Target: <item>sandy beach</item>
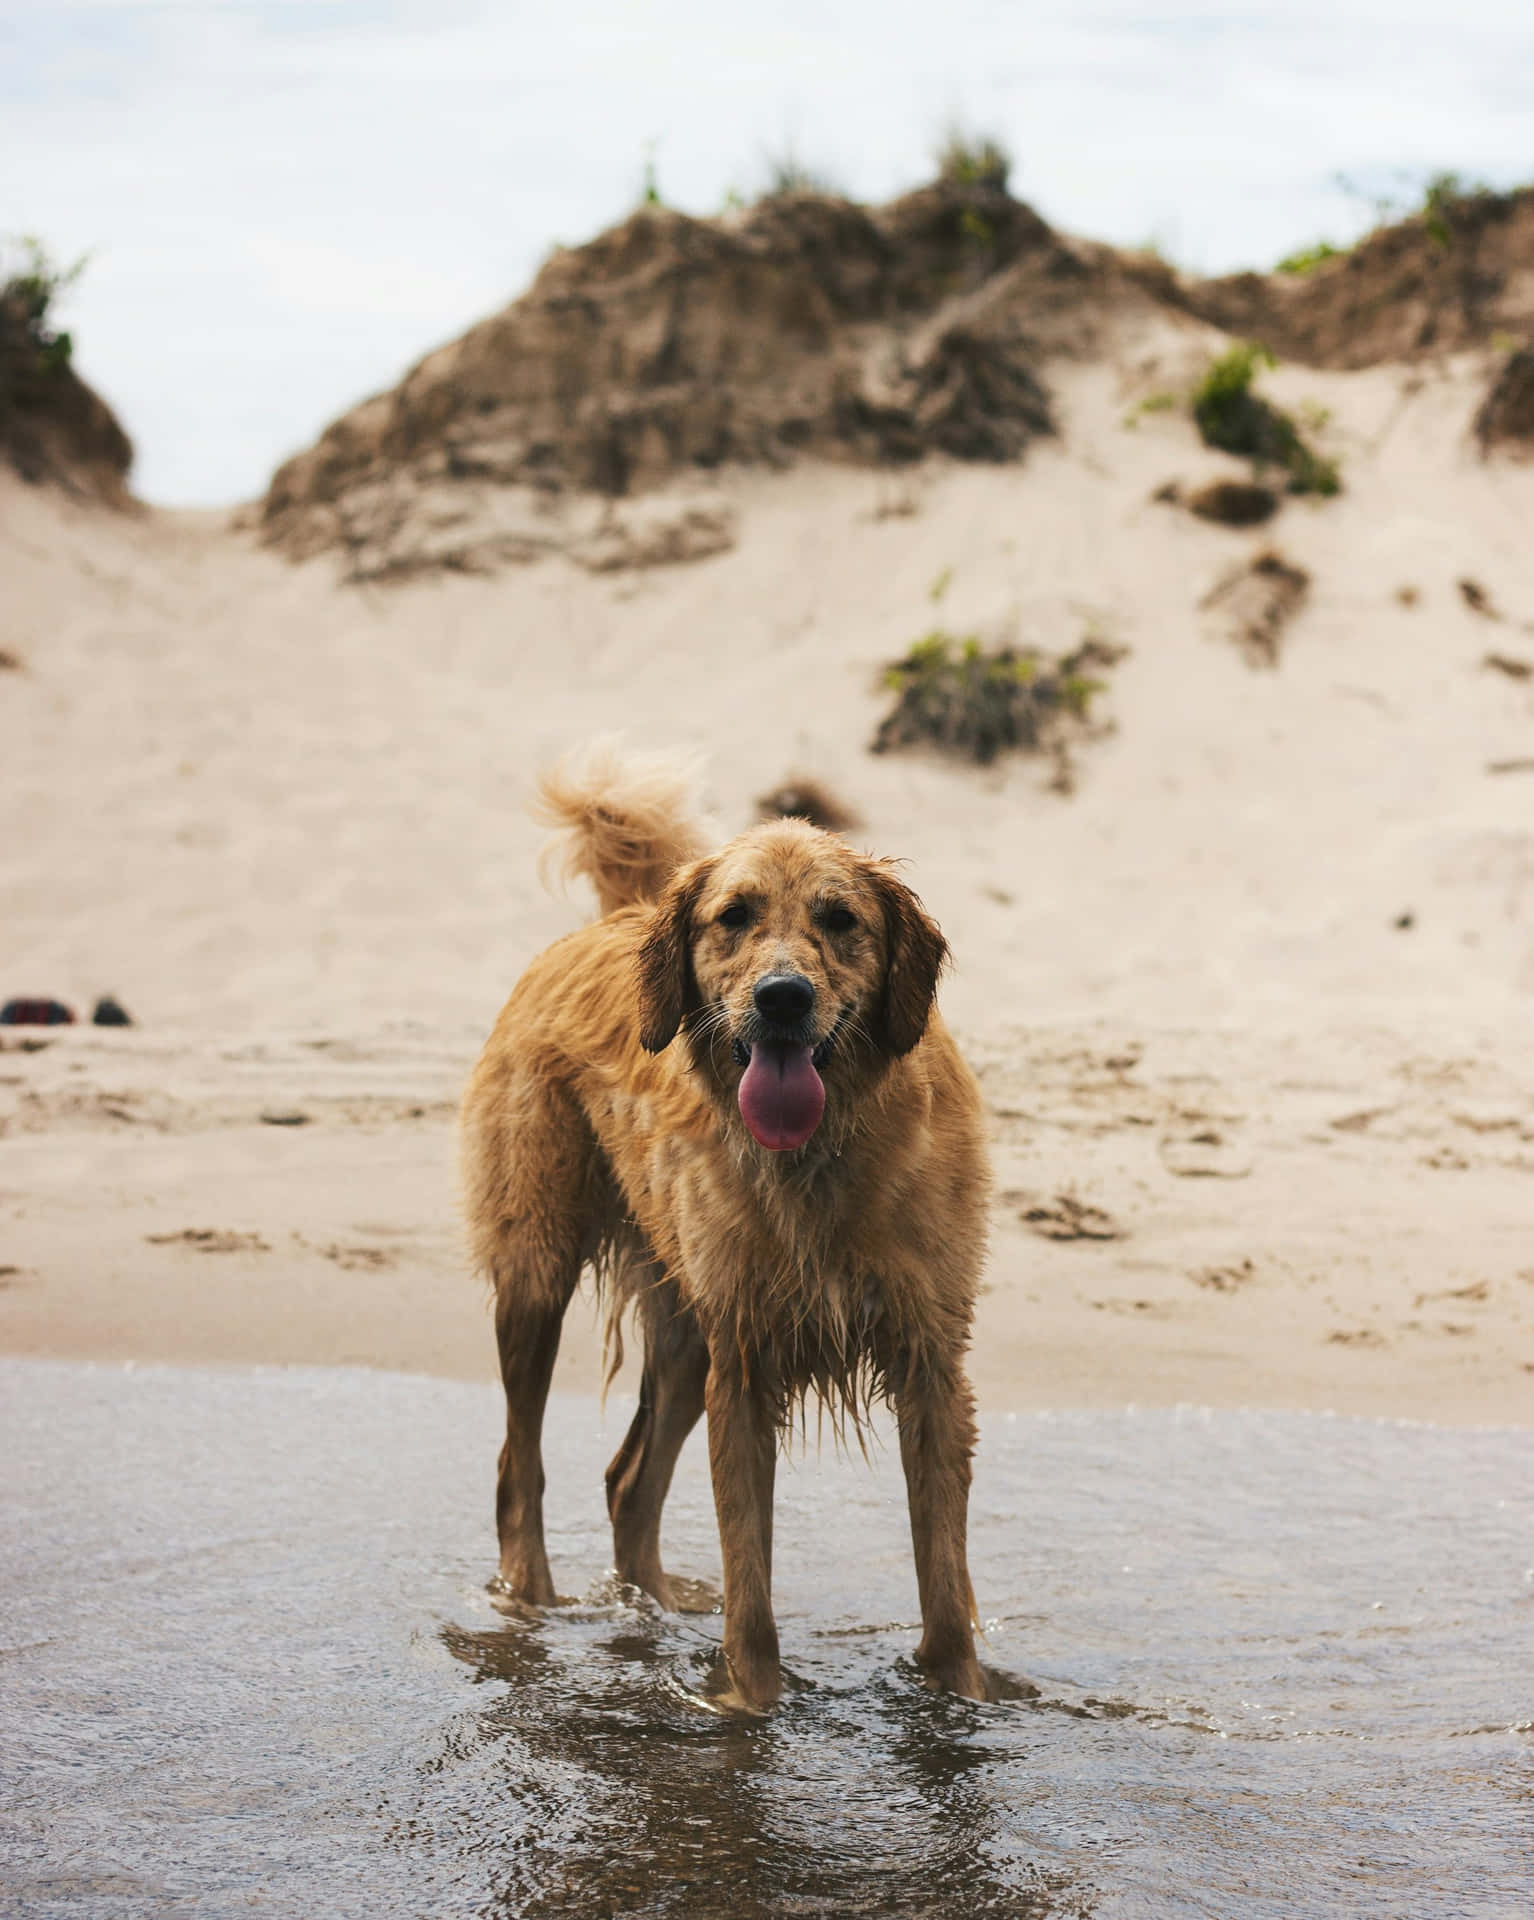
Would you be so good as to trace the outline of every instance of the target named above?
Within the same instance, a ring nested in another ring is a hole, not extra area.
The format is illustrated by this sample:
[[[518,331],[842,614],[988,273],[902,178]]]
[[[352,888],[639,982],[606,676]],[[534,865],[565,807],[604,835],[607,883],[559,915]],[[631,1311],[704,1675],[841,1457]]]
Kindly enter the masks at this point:
[[[248,515],[120,513],[0,476],[0,736],[0,994],[118,995],[134,1028],[0,1029],[0,1352],[119,1361],[354,1363],[471,1379],[494,1377],[488,1313],[460,1254],[452,1138],[456,1096],[500,1002],[526,960],[590,909],[544,891],[525,802],[538,767],[602,731],[705,756],[704,793],[724,835],[791,772],[827,780],[861,816],[853,840],[903,859],[957,955],[942,1001],[991,1103],[999,1201],[973,1371],[992,1408],[1202,1404],[1348,1411],[1448,1423],[1526,1423],[1534,1411],[1534,758],[1534,467],[1480,459],[1468,429],[1491,365],[1484,351],[1344,373],[1283,366],[1266,384],[1344,468],[1341,499],[1292,503],[1256,532],[1211,525],[1153,495],[1246,471],[1200,445],[1186,417],[1138,405],[1195,374],[1220,337],[1193,321],[1148,325],[1051,377],[1058,429],[1015,467],[933,460],[899,477],[808,460],[787,475],[728,471],[653,495],[647,514],[709,512],[729,543],[685,564],[593,567],[561,552],[484,576],[349,584],[328,554],[297,565],[260,546]],[[985,769],[866,749],[887,702],[879,670],[933,626],[1064,652],[1090,630],[1121,648],[1062,794],[1045,760],[1018,756]],[[1229,581],[1269,548],[1310,575],[1273,665],[1254,665],[1233,636]],[[557,1385],[587,1389],[601,1374],[594,1323],[571,1314]]]

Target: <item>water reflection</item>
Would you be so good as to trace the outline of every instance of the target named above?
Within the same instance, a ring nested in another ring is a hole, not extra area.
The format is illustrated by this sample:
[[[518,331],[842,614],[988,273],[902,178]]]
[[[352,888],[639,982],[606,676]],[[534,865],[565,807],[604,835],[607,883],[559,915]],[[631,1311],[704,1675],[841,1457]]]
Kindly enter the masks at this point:
[[[927,1692],[912,1665],[865,1657],[834,1687],[793,1676],[779,1714],[763,1724],[710,1714],[699,1699],[712,1662],[709,1650],[665,1620],[632,1615],[609,1621],[553,1616],[545,1624],[516,1621],[483,1632],[445,1625],[442,1642],[483,1681],[499,1683],[497,1697],[474,1716],[475,1738],[496,1755],[508,1820],[525,1820],[529,1798],[556,1783],[560,1801],[585,1807],[588,1817],[528,1834],[509,1856],[494,1899],[508,1916],[620,1913],[763,1916],[801,1913],[1020,1916],[1080,1911],[1062,1898],[1066,1880],[1017,1857],[1015,1818],[990,1792],[994,1761],[973,1737],[986,1710]]]

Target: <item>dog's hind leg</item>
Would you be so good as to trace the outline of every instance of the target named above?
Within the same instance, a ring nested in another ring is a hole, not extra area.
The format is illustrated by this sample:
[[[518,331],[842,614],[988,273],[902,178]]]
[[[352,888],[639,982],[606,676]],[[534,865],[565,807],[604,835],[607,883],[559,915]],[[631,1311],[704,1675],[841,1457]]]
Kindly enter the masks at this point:
[[[529,1604],[549,1605],[556,1599],[544,1541],[541,1430],[564,1314],[584,1263],[593,1253],[604,1229],[604,1177],[590,1128],[572,1097],[555,1084],[511,1071],[482,1071],[472,1081],[464,1106],[464,1168],[469,1227],[477,1261],[493,1283],[496,1338],[507,1407],[506,1438],[499,1457],[496,1502],[501,1591]]]
[[[499,1455],[496,1497],[496,1519],[500,1550],[499,1589],[514,1598],[536,1605],[552,1605],[557,1598],[545,1548],[542,1505],[545,1480],[541,1449],[541,1430],[548,1391],[558,1350],[563,1312],[579,1274],[578,1262],[569,1269],[563,1303],[551,1309],[530,1300],[516,1283],[497,1287],[495,1322],[507,1408],[506,1437]]]
[[[690,1600],[711,1607],[713,1595],[702,1596],[692,1583],[668,1578],[661,1565],[659,1539],[662,1510],[682,1446],[704,1411],[708,1351],[691,1313],[681,1303],[675,1287],[652,1267],[640,1282],[639,1311],[645,1343],[645,1359],[636,1415],[606,1474],[607,1503],[614,1534],[614,1564],[619,1577],[646,1592],[667,1610],[688,1610]]]

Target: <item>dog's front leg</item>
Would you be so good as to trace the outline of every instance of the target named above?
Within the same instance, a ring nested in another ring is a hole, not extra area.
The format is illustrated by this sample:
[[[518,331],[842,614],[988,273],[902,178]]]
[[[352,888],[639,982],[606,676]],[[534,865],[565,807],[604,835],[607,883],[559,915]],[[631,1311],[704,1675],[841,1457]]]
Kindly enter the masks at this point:
[[[716,1363],[710,1367],[705,1396],[711,1472],[723,1561],[724,1605],[723,1647],[729,1683],[717,1696],[722,1704],[761,1714],[775,1706],[781,1691],[778,1638],[771,1605],[771,1560],[777,1431],[772,1407],[743,1381],[739,1367]]]
[[[938,1372],[919,1371],[908,1378],[896,1397],[900,1447],[906,1479],[923,1629],[916,1657],[931,1685],[975,1699],[987,1697],[974,1648],[972,1626],[974,1599],[967,1567],[967,1507],[976,1434],[973,1393],[958,1367]]]

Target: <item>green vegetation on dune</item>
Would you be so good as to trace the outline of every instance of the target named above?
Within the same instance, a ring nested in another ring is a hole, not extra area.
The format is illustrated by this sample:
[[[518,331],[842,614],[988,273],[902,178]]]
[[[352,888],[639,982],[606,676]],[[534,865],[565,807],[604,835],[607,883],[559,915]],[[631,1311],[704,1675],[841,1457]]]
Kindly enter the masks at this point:
[[[109,406],[80,379],[75,367],[72,334],[58,324],[58,304],[86,266],[85,258],[68,267],[59,267],[40,240],[27,236],[0,245],[0,461],[30,484],[58,484],[71,491],[122,505],[126,498],[125,481],[132,462],[132,445]]]
[[[1430,237],[1445,250],[1453,246],[1455,217],[1475,204],[1492,199],[1492,190],[1486,183],[1470,180],[1454,171],[1442,171],[1430,177],[1425,185],[1422,202],[1418,212]]]
[[[824,197],[847,198],[845,192],[829,173],[804,161],[791,146],[779,152],[769,153],[765,159],[765,184],[759,196],[763,200],[807,194]]]
[[[1334,496],[1342,490],[1337,464],[1314,452],[1305,442],[1293,419],[1253,390],[1253,381],[1260,369],[1277,365],[1273,354],[1260,343],[1237,341],[1211,364],[1192,399],[1193,416],[1205,443],[1217,449],[1251,458],[1257,467],[1274,466],[1286,473],[1289,493]]]
[[[1360,241],[1344,247],[1323,239],[1289,253],[1275,264],[1274,273],[1302,277],[1330,260],[1347,258],[1358,246],[1386,228],[1417,220],[1436,244],[1446,250],[1454,245],[1456,222],[1497,200],[1497,192],[1487,183],[1449,169],[1430,174],[1404,174],[1397,177],[1400,184],[1375,191],[1340,174],[1333,183],[1351,198],[1368,203],[1373,223]]]
[[[936,154],[938,178],[949,185],[982,188],[1002,192],[1007,192],[1013,164],[1012,157],[1002,142],[994,136],[977,134],[954,125],[945,134]]]
[[[72,335],[55,324],[57,299],[78,279],[88,261],[85,256],[66,269],[57,265],[37,238],[23,235],[15,244],[20,256],[14,263],[0,262],[4,277],[0,282],[0,301],[11,320],[37,350],[39,371],[48,372],[69,366],[73,352]]]
[[[1343,257],[1346,251],[1325,240],[1321,240],[1286,256],[1277,262],[1274,271],[1283,274],[1297,276],[1309,273],[1316,267],[1331,259]]]
[[[1030,650],[1003,646],[987,652],[977,635],[956,635],[937,627],[915,642],[904,656],[884,669],[883,684],[895,697],[894,707],[881,723],[872,744],[875,752],[924,743],[985,766],[1005,750],[1058,751],[1063,747],[1062,729],[1087,720],[1091,701],[1106,685],[1088,670],[1116,663],[1121,651],[1093,638],[1056,660]]]

